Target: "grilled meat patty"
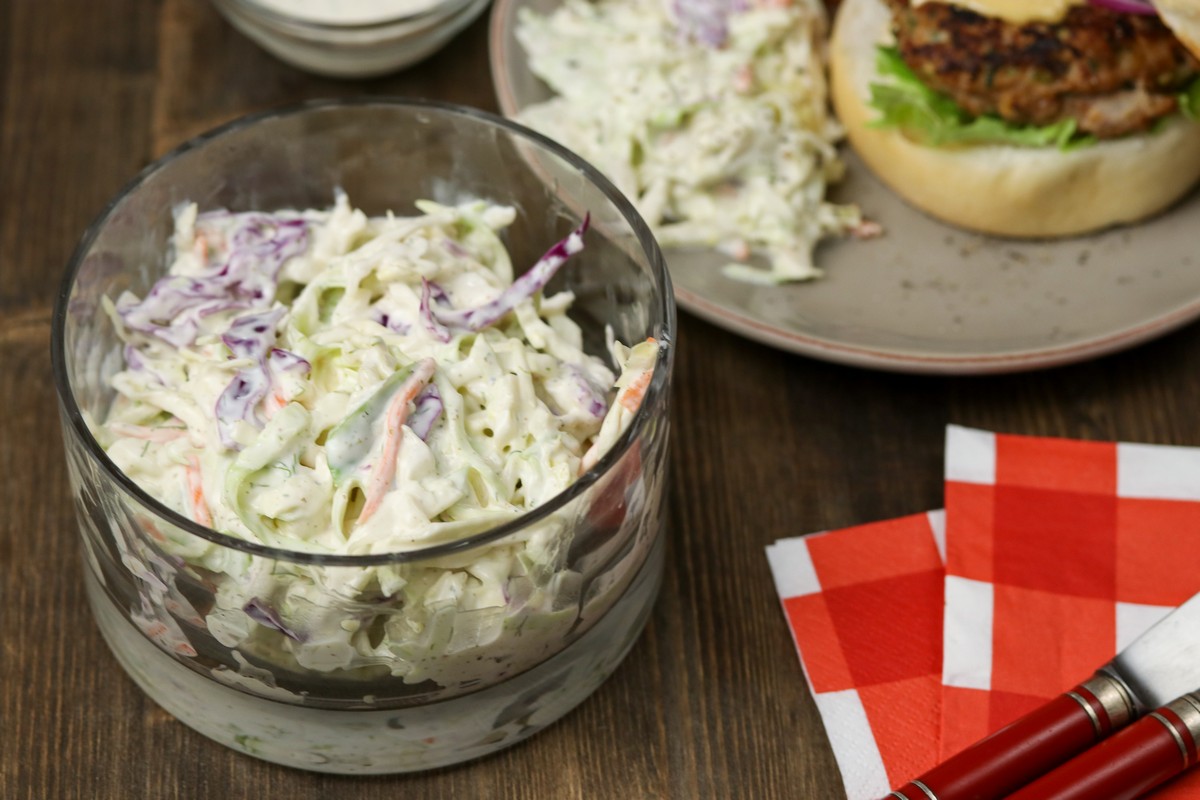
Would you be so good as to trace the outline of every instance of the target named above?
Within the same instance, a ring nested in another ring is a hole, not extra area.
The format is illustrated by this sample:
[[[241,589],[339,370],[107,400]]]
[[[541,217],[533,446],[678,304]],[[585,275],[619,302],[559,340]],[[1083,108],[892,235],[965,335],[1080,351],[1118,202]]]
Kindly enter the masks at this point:
[[[894,31],[902,58],[930,87],[951,97],[970,115],[994,114],[1017,124],[1047,125],[1069,117],[1076,120],[1079,131],[1107,138],[1147,129],[1154,121],[1177,110],[1176,94],[1200,74],[1200,64],[1157,17],[1120,13],[1088,5],[1073,7],[1061,23],[1014,24],[941,3],[929,3],[913,9],[907,0],[887,0],[894,11]]]

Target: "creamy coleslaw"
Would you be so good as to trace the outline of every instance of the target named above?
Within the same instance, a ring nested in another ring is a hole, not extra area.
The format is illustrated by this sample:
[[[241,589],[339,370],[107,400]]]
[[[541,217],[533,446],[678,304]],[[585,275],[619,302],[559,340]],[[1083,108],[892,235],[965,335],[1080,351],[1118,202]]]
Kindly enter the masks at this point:
[[[545,81],[558,96],[523,109],[519,120],[569,146],[600,169],[633,201],[665,247],[716,247],[733,260],[724,270],[731,276],[763,284],[820,277],[812,252],[822,238],[863,231],[858,207],[826,202],[826,187],[845,170],[834,147],[842,131],[828,111],[822,47],[826,18],[819,0],[666,0],[566,0],[548,16],[521,8],[516,34],[527,53],[531,71]],[[749,265],[756,255],[766,268]]]
[[[423,201],[419,216],[369,218],[341,194],[332,209],[238,214],[184,207],[176,215],[173,265],[142,299],[127,292],[107,307],[125,347],[126,367],[111,380],[118,396],[105,420],[91,428],[115,465],[154,497],[195,522],[250,542],[296,551],[342,555],[390,553],[455,540],[515,519],[560,493],[611,447],[630,422],[655,366],[658,344],[610,345],[619,378],[603,360],[584,352],[581,329],[566,315],[573,297],[541,291],[561,266],[585,246],[587,220],[517,278],[500,233],[515,217],[514,209],[477,202],[451,207]],[[564,567],[569,524],[552,516],[519,537],[440,559],[372,567],[338,567],[260,559],[190,536],[160,531],[162,549],[208,574],[216,587],[216,606],[198,614],[181,595],[146,604],[146,616],[134,618],[152,640],[180,655],[194,655],[175,617],[205,626],[222,644],[267,663],[320,672],[365,670],[452,687],[526,667],[559,646],[581,612],[580,575]]]

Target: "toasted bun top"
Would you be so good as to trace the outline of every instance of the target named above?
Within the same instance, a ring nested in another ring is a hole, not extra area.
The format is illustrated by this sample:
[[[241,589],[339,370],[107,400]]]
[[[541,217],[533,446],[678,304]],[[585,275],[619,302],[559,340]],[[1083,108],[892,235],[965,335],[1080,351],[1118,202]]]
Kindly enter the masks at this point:
[[[1159,212],[1182,196],[1200,179],[1200,125],[1176,115],[1154,134],[1132,135],[1066,151],[1053,147],[1020,147],[1005,145],[934,147],[915,142],[898,130],[873,127],[878,112],[868,104],[870,83],[882,80],[875,69],[876,45],[890,41],[890,12],[881,0],[844,0],[836,18],[830,47],[832,104],[857,154],[878,177],[911,204],[940,219],[965,228],[1003,236],[1048,237],[1074,235],[1140,219]]]
[[[1200,59],[1200,4],[1193,0],[1155,0],[1154,4],[1165,24],[1170,27],[1179,39],[1196,57]]]

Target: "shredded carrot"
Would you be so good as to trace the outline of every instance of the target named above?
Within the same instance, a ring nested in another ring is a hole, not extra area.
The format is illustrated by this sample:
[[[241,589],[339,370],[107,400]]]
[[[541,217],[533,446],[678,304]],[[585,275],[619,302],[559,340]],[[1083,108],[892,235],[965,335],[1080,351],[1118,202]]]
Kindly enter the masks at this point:
[[[193,253],[199,260],[203,264],[207,264],[209,253],[209,244],[207,238],[204,234],[197,234],[194,239],[193,249]]]
[[[268,420],[288,403],[285,397],[281,388],[275,387],[264,400],[265,409]]]
[[[401,387],[389,405],[385,422],[386,432],[379,462],[373,470],[369,487],[365,491],[366,500],[358,519],[359,523],[367,521],[379,507],[394,477],[396,464],[402,439],[402,428],[408,416],[409,405],[429,382],[435,370],[436,363],[433,359],[427,358],[421,361]]]
[[[748,260],[752,254],[749,246],[745,240],[741,239],[736,239],[730,243],[730,256],[739,262],[744,262]]]
[[[884,234],[885,230],[881,224],[875,221],[867,220],[863,220],[860,224],[849,231],[854,238],[864,240],[876,238]]]
[[[197,652],[191,644],[185,640],[181,640],[178,635],[159,619],[141,625],[143,632],[149,637],[163,646],[168,648],[181,655],[192,657],[196,656]]]
[[[164,606],[168,612],[177,617],[183,619],[191,624],[202,627],[205,624],[203,619],[194,610],[189,607],[186,608],[177,601],[168,597],[164,602]]]
[[[159,542],[165,542],[166,538],[154,524],[145,518],[140,518],[139,520],[142,526],[149,535],[155,540]]]
[[[741,94],[746,94],[754,87],[754,73],[752,67],[748,64],[742,64],[734,73],[733,83],[735,91]]]
[[[653,375],[653,365],[650,368],[632,378],[618,394],[616,402],[631,413],[635,413],[641,405],[647,388]],[[599,460],[603,453],[600,452],[600,444],[597,440],[587,450],[582,457],[579,469],[580,476],[591,469]],[[657,342],[654,337],[647,337],[646,342],[652,344]]]
[[[193,519],[199,524],[208,527],[212,525],[212,516],[204,496],[198,456],[193,454],[189,456],[186,474]]]
[[[630,412],[636,412],[640,406],[649,383],[653,374],[651,370],[647,370],[630,381],[620,394],[618,402]]]

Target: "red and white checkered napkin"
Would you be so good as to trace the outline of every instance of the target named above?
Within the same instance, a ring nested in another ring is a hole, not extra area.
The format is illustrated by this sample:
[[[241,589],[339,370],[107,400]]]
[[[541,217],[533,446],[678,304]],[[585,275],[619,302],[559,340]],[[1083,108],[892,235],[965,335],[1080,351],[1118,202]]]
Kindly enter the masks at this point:
[[[778,542],[768,548],[768,556],[805,673],[829,735],[850,800],[872,800],[1085,678],[1165,613],[1200,589],[1200,449],[1075,441],[995,434],[951,426],[947,431],[944,536],[939,512]],[[1157,799],[1200,798],[1200,774],[1189,775],[1154,794]]]
[[[935,512],[800,538],[780,540],[766,550],[809,686],[823,720],[850,800],[880,798],[896,785],[934,765],[938,759],[937,732],[940,721],[943,566],[941,512]]]
[[[950,426],[947,433],[945,490],[947,536],[941,756],[948,756],[1081,681],[1170,610],[1200,589],[1200,449],[1011,436]],[[1200,775],[1194,774],[1155,794],[1156,798],[1200,798]]]

